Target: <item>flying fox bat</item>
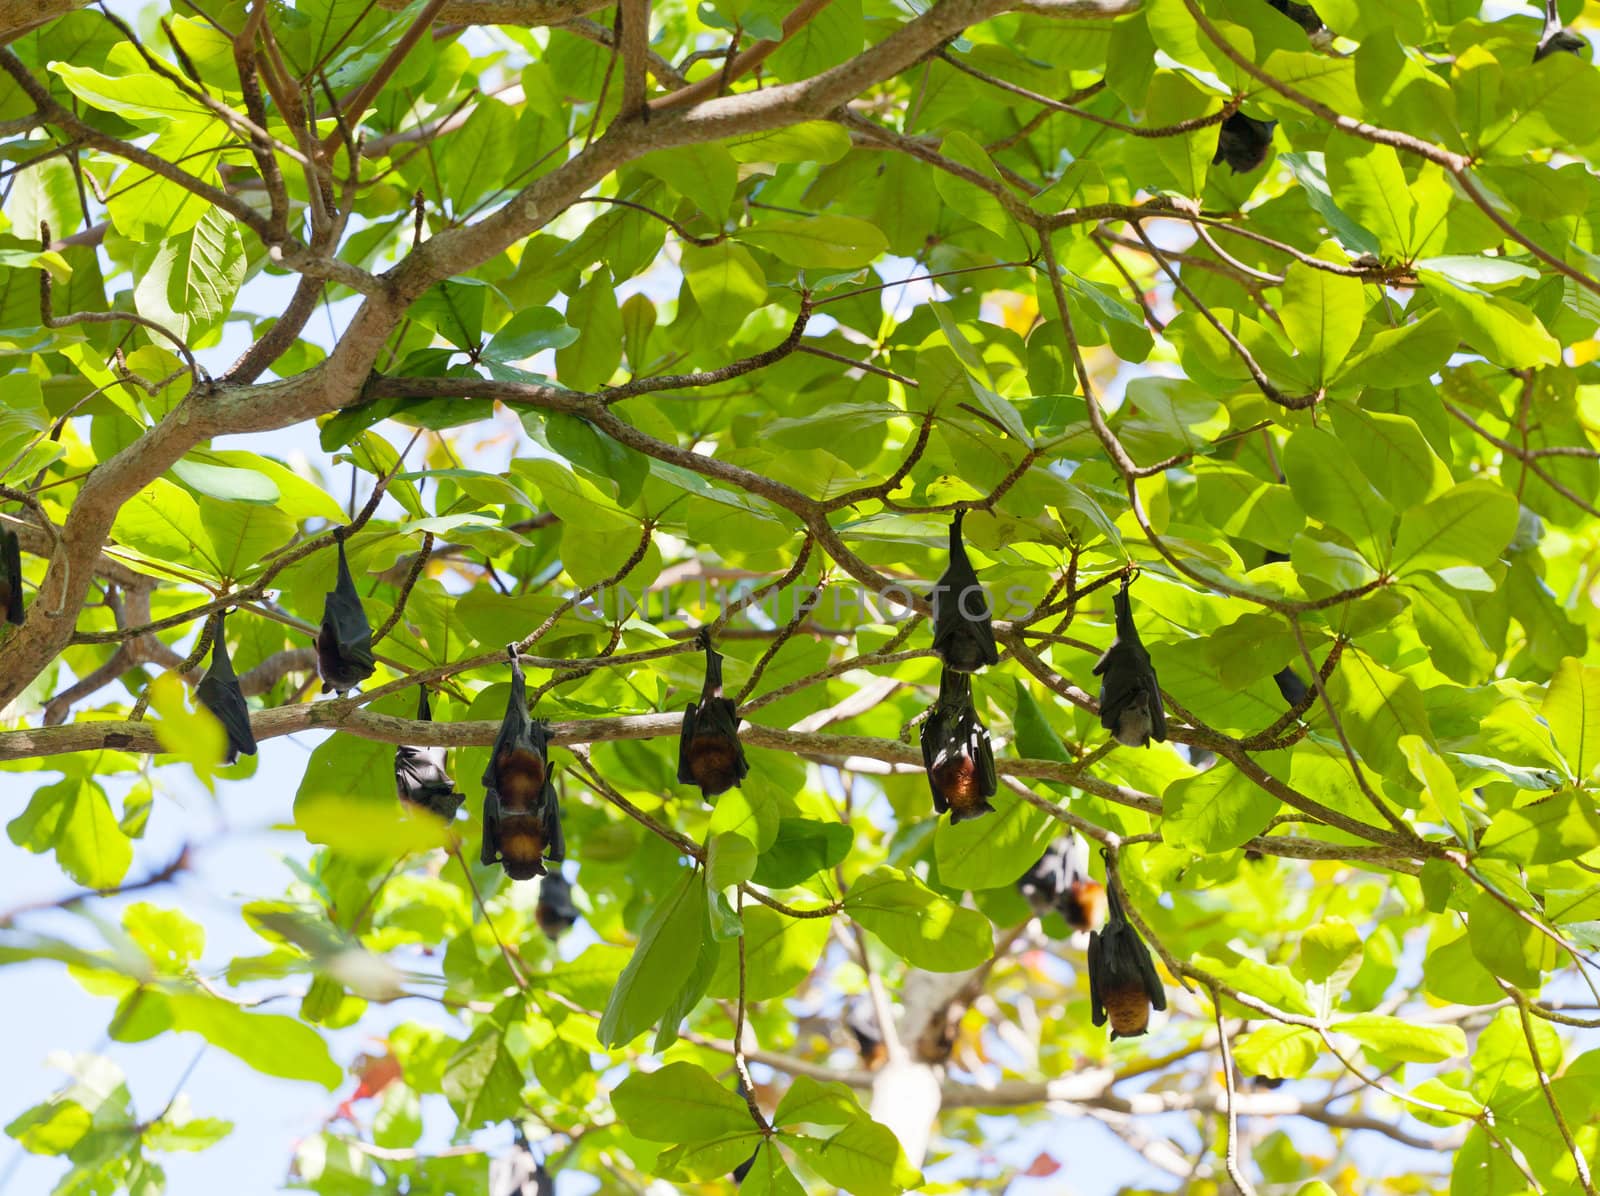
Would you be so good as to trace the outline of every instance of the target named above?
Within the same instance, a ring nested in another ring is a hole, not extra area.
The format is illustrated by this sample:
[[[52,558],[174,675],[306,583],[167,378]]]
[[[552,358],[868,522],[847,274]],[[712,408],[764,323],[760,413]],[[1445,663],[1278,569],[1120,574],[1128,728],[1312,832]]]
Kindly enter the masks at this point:
[[[481,860],[485,865],[499,862],[515,881],[545,875],[544,860],[559,863],[566,859],[559,807],[548,763],[549,726],[544,721],[531,719],[527,710],[525,680],[515,644],[507,650],[511,660],[512,682],[507,708],[482,780],[485,790]]]
[[[322,692],[336,691],[342,695],[372,675],[376,664],[372,649],[372,630],[349,570],[344,540],[345,532],[342,528],[337,534],[338,569],[335,589],[326,595],[323,617],[316,643],[319,673],[323,681]]]
[[[738,713],[733,701],[723,696],[722,657],[712,647],[708,629],[701,628],[697,637],[706,654],[706,671],[701,701],[686,708],[680,735],[678,777],[679,783],[697,785],[706,799],[741,784],[749,769],[738,736]]]
[[[947,668],[942,670],[939,697],[920,731],[922,752],[936,811],[941,814],[949,812],[952,824],[978,817],[994,810],[988,799],[996,792],[997,780],[989,734],[974,710],[969,675]]]

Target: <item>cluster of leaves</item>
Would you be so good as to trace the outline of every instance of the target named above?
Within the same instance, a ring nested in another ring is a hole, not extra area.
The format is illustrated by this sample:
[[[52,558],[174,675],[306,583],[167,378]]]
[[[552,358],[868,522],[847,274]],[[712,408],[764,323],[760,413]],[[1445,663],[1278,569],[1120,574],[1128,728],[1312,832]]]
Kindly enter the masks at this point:
[[[1599,74],[1583,54],[1534,55],[1543,22],[1530,10],[1488,20],[1474,0],[1325,1],[1318,39],[1263,0],[939,3],[917,18],[887,1],[638,3],[520,29],[517,0],[387,6],[313,0],[291,7],[201,2],[134,32],[97,12],[74,11],[0,48],[0,147],[9,186],[0,234],[0,493],[24,542],[30,618],[0,644],[7,768],[45,774],[7,833],[89,890],[127,883],[149,821],[184,817],[158,795],[165,768],[224,785],[279,759],[278,735],[325,728],[285,819],[314,846],[290,890],[242,906],[262,955],[209,961],[200,924],[152,904],[85,919],[82,942],[6,927],[0,962],[54,961],[113,1002],[117,1043],[189,1031],[270,1076],[336,1087],[326,1035],[405,995],[442,1003],[461,1025],[401,1023],[371,1133],[313,1135],[293,1159],[294,1183],[324,1193],[483,1191],[482,1158],[419,1151],[425,1127],[460,1139],[515,1119],[559,1167],[709,1182],[752,1156],[748,1190],[899,1192],[949,1157],[962,1185],[1003,1187],[972,1160],[983,1109],[1043,1120],[1056,1076],[1104,1076],[1071,1098],[1160,1170],[1174,1163],[1123,1115],[1140,1088],[1194,1115],[1217,1151],[1176,1171],[1360,1190],[1343,1151],[1357,1130],[1451,1151],[1451,1174],[1395,1177],[1407,1190],[1592,1192],[1596,1055],[1564,1042],[1553,1021],[1592,1027],[1600,917],[1600,664],[1591,648],[1600,485]],[[539,715],[556,724],[565,826],[586,931],[559,950],[537,928],[535,890],[465,861],[450,831],[396,811],[393,742],[448,744],[475,843],[488,747],[506,699],[504,644],[530,652]],[[972,683],[1006,783],[991,815],[957,826],[933,817],[909,734],[939,678],[921,615],[955,505],[995,602],[1002,661]],[[1100,843],[1170,978],[1172,1014],[1131,1045],[1092,1030],[1081,958],[1052,916],[1047,951],[1014,884],[1066,822]],[[229,1128],[173,1106],[143,1122],[103,1060],[8,1130],[72,1165],[65,1189],[162,1189],[152,1152],[204,1147]],[[892,993],[943,992],[903,1045],[945,1075],[936,1141],[924,1161],[857,1102],[876,1080],[843,1047],[839,1011],[878,977]],[[314,703],[309,645],[334,575],[335,467],[388,495],[346,543],[370,621],[393,625],[363,695]],[[1108,580],[1139,565],[1139,630],[1168,698],[1169,745],[1106,750],[1089,671],[1112,637]],[[746,728],[750,777],[709,806],[675,782],[675,716],[701,684],[692,629],[715,622]],[[224,768],[221,735],[185,693],[204,616],[222,607],[263,754]],[[1244,174],[1213,164],[1221,122],[1234,111],[1277,123],[1268,162]],[[1271,1108],[1294,1131],[1210,1122],[1252,1100],[1219,1066],[1292,1084]],[[319,441],[318,468],[214,439],[290,426]],[[302,997],[297,1017],[251,1009],[261,988]],[[644,53],[615,51],[638,12],[651,22]],[[433,725],[411,719],[420,682],[437,687]],[[757,1063],[756,1117],[729,1073]],[[1285,669],[1310,685],[1286,711]]]

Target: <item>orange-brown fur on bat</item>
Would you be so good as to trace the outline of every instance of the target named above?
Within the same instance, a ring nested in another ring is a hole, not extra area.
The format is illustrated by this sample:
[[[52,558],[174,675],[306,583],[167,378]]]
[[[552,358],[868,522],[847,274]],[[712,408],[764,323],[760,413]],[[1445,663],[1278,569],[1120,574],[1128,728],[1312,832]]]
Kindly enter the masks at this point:
[[[530,718],[526,707],[525,680],[514,651],[512,655],[512,692],[483,780],[485,791],[481,859],[484,864],[500,863],[515,881],[545,875],[544,861],[560,862],[565,856],[559,809],[548,763],[548,726]]]
[[[1142,986],[1122,988],[1103,994],[1104,1005],[1113,1033],[1113,1037],[1134,1037],[1144,1034],[1148,1028],[1152,1002]]]
[[[712,648],[708,631],[703,627],[696,638],[706,654],[706,670],[700,701],[686,708],[680,734],[678,778],[680,784],[695,784],[706,798],[718,795],[740,784],[749,771],[738,737],[738,715],[735,702],[723,696],[722,656]]]
[[[546,762],[534,753],[524,750],[507,750],[495,756],[495,768],[498,779],[502,816],[499,845],[506,871],[515,879],[527,879],[544,874],[543,859],[546,846],[542,827],[536,819],[516,815],[527,815],[537,810],[547,777]]]
[[[1058,901],[1058,907],[1069,926],[1078,931],[1090,931],[1099,929],[1105,922],[1108,907],[1105,889],[1100,883],[1091,880],[1081,879],[1072,883]]]
[[[996,793],[997,780],[989,737],[974,708],[968,675],[949,668],[942,669],[939,696],[921,729],[920,744],[936,812],[949,813],[952,823],[978,817],[994,809],[987,799]]]

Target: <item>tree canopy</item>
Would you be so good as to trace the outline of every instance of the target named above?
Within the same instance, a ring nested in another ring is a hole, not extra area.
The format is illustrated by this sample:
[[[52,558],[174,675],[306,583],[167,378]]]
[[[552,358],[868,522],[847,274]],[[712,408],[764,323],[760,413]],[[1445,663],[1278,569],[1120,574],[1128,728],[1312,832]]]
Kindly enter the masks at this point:
[[[54,857],[61,896],[0,913],[0,985],[60,967],[101,1001],[114,1050],[191,1034],[335,1114],[276,1161],[286,1185],[336,1196],[509,1196],[545,1166],[563,1194],[725,1185],[750,1193],[1110,1190],[1102,1161],[1049,1143],[1086,1119],[1150,1190],[1596,1194],[1600,1002],[1600,657],[1592,645],[1600,542],[1600,88],[1579,0],[1533,5],[1456,0],[798,0],[208,0],[117,10],[0,0],[0,356],[0,587],[10,615],[0,642],[9,849]],[[256,1132],[248,1108],[136,1107],[116,1062],[82,1055],[59,1092],[14,1093],[4,1115],[21,1150],[61,1157],[59,1192],[163,1192],[169,1156]],[[286,780],[259,850],[292,860],[288,889],[194,897],[200,812],[169,797],[178,782],[219,792],[276,768]],[[992,644],[934,650],[953,519],[992,609]],[[320,694],[317,640],[334,591],[349,657]],[[426,785],[428,815],[397,799],[396,748]],[[701,704],[708,648],[721,656],[727,708]],[[221,922],[257,943],[237,956],[206,949]],[[689,754],[738,718],[712,769]],[[381,1024],[383,1047],[353,1062],[352,1035]],[[146,845],[153,827],[190,844],[172,859]]]

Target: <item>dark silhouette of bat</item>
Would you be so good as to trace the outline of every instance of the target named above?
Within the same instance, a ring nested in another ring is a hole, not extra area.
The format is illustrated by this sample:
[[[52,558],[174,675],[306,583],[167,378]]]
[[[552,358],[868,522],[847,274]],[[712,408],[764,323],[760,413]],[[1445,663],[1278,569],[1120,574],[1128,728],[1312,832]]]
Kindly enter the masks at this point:
[[[1235,174],[1249,173],[1261,167],[1266,161],[1277,121],[1259,121],[1236,111],[1224,120],[1219,128],[1218,145],[1211,164],[1227,163]]]
[[[846,1019],[846,1027],[854,1039],[864,1067],[870,1071],[879,1069],[887,1060],[888,1054],[871,1000],[859,998],[851,1003]]]
[[[340,529],[336,534],[338,565],[335,589],[326,595],[323,617],[316,643],[319,673],[323,681],[322,692],[335,691],[342,695],[372,675],[376,664],[372,649],[372,630],[349,570],[344,540],[346,529]]]
[[[491,1162],[489,1178],[489,1196],[555,1196],[555,1181],[541,1161],[535,1157],[519,1124],[515,1130],[515,1137],[511,1151]]]
[[[1070,858],[1073,848],[1072,836],[1060,836],[1050,843],[1041,857],[1016,883],[1017,890],[1026,900],[1036,916],[1043,917],[1051,911],[1060,895],[1065,892],[1069,883]]]
[[[1017,887],[1037,916],[1043,917],[1053,910],[1059,911],[1073,930],[1086,931],[1098,928],[1104,920],[1107,906],[1104,886],[1092,879],[1088,870],[1087,845],[1076,833],[1059,837],[1050,844],[1041,858],[1017,883]]]
[[[1308,35],[1314,35],[1326,27],[1317,12],[1311,6],[1295,2],[1295,0],[1267,0],[1268,4],[1274,9],[1288,17],[1300,25]]]
[[[1562,51],[1579,55],[1587,44],[1583,38],[1564,28],[1559,15],[1557,0],[1545,0],[1545,13],[1543,29],[1532,60],[1536,62],[1555,52]]]
[[[939,697],[920,730],[921,749],[937,813],[949,813],[952,824],[980,816],[994,810],[988,799],[996,793],[997,781],[989,734],[974,712],[969,675],[948,668],[942,669]]]
[[[738,736],[738,713],[733,701],[723,696],[722,657],[712,647],[708,628],[701,628],[696,639],[706,654],[706,670],[701,700],[686,709],[680,735],[678,777],[679,783],[697,785],[706,799],[741,784],[749,769]]]
[[[1128,746],[1147,746],[1151,739],[1164,743],[1166,736],[1166,721],[1156,674],[1134,624],[1128,595],[1130,580],[1125,576],[1114,600],[1117,637],[1092,670],[1102,679],[1100,695],[1101,723],[1121,743]]]
[[[989,600],[975,573],[965,550],[961,529],[965,511],[958,510],[953,515],[949,533],[949,560],[946,570],[935,585],[932,597],[934,629],[934,649],[948,669],[967,674],[999,661],[993,633]]]
[[[250,723],[249,709],[232,666],[225,639],[225,615],[219,612],[215,617],[211,663],[196,689],[197,699],[222,723],[227,739],[226,764],[234,764],[240,754],[256,755],[257,746]]]
[[[1148,949],[1126,917],[1114,889],[1109,892],[1109,916],[1104,929],[1091,932],[1087,955],[1093,1025],[1098,1026],[1111,1022],[1111,1039],[1140,1036],[1147,1032],[1151,1009],[1166,1010],[1166,996]]]
[[[15,532],[3,529],[0,533],[0,606],[4,607],[6,622],[20,626],[24,621],[23,582],[19,540]]]
[[[418,747],[401,745],[396,747],[394,767],[398,796],[404,801],[428,810],[448,821],[453,821],[465,797],[456,790],[454,782],[446,768],[447,749],[438,746]],[[432,722],[427,690],[424,686],[420,691],[417,719]]]
[[[554,942],[571,929],[580,916],[572,900],[570,885],[558,869],[548,873],[540,882],[539,894],[535,912],[537,924],[550,941]]]
[[[1298,705],[1306,696],[1309,691],[1307,685],[1291,667],[1286,666],[1275,674],[1273,678],[1285,703],[1292,707]]]
[[[558,802],[548,763],[548,724],[530,718],[526,702],[525,678],[518,657],[517,645],[508,646],[513,680],[507,708],[482,780],[485,790],[481,860],[485,865],[498,862],[515,881],[545,875],[544,860],[560,863],[566,856]]]

